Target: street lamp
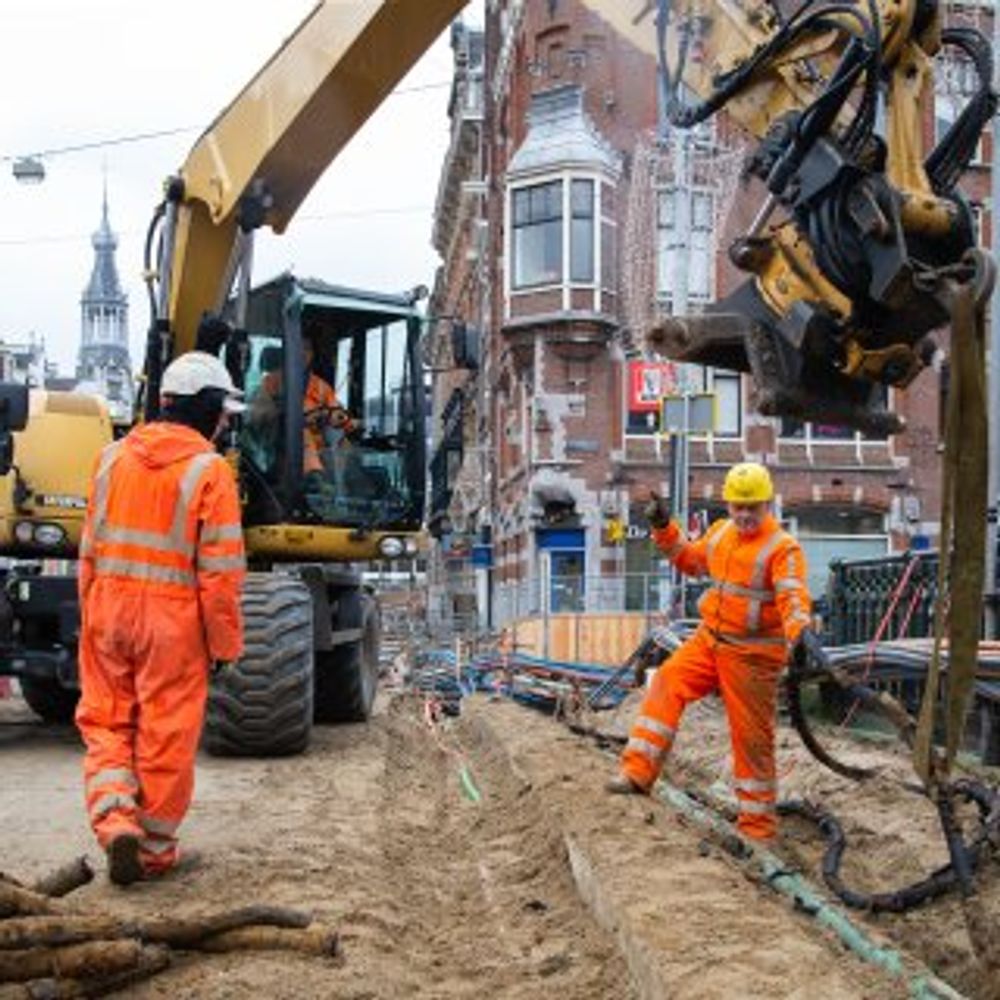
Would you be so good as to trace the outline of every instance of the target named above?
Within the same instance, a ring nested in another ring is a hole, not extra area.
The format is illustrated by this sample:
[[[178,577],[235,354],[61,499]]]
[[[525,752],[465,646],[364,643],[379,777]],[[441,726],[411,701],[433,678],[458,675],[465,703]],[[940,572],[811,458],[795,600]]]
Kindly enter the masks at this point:
[[[15,159],[12,166],[13,177],[20,183],[33,184],[41,183],[45,177],[45,169],[42,160],[33,156],[23,156]]]

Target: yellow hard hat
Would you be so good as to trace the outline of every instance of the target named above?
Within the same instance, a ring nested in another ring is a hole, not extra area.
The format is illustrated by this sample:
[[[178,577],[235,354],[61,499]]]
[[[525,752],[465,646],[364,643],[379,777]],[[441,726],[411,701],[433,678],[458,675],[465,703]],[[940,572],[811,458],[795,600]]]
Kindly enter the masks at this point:
[[[754,503],[770,501],[774,495],[773,485],[769,472],[763,465],[751,462],[735,464],[726,475],[723,488],[723,498],[726,502],[741,503]]]

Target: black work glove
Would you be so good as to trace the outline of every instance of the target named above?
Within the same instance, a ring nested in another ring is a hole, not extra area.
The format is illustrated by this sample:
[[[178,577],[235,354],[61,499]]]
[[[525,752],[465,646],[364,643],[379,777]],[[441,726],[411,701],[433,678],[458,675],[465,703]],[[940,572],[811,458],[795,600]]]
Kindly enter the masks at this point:
[[[650,498],[644,508],[645,517],[652,528],[657,529],[665,528],[671,522],[671,510],[667,500],[654,491],[650,491]]]
[[[820,638],[813,629],[806,627],[801,632],[793,647],[791,660],[793,668],[800,671],[827,668],[829,662]]]

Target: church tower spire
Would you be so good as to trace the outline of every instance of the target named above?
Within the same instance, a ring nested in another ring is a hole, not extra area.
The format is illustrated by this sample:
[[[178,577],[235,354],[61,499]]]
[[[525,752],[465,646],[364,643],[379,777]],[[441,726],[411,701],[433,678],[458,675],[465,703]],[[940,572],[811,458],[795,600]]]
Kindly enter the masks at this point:
[[[81,298],[81,337],[77,366],[78,390],[93,392],[106,398],[113,420],[131,420],[133,400],[133,386],[129,353],[128,302],[120,283],[115,257],[118,241],[110,226],[108,205],[107,180],[105,176],[103,189],[101,223],[91,240],[94,251],[94,262],[90,278]]]

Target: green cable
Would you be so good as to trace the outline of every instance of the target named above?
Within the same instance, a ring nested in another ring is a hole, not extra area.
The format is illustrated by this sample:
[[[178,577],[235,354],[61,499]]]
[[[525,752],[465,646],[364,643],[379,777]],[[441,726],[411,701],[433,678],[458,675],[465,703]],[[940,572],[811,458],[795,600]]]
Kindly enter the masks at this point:
[[[467,765],[463,764],[459,773],[463,794],[472,802],[478,804],[481,802],[482,796],[474,782],[469,769]]]
[[[911,996],[920,1000],[956,1000],[962,996],[946,983],[924,969],[914,969],[915,975],[908,970],[901,954],[894,949],[879,946],[839,908],[827,902],[798,874],[793,872],[775,855],[760,846],[755,846],[749,863],[758,870],[768,885],[794,900],[797,908],[834,933],[846,947],[864,961],[879,967],[894,977],[906,980]],[[727,835],[735,834],[733,826],[715,812],[701,805],[680,789],[661,780],[655,790],[658,797],[702,826]]]

